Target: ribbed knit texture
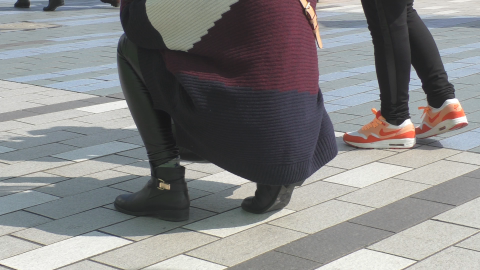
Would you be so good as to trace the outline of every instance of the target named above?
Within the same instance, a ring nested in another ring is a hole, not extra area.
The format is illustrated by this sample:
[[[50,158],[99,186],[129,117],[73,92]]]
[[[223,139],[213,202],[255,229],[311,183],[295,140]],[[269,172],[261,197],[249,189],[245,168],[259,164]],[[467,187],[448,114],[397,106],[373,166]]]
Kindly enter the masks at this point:
[[[227,7],[223,5],[216,10],[209,12],[210,20],[197,21],[200,25],[194,29],[204,29],[206,25],[211,25],[199,39],[199,33],[184,38],[181,29],[177,37],[166,24],[164,19],[173,16],[174,10],[163,9],[156,5],[149,5],[150,0],[138,0],[124,6],[121,16],[124,29],[128,38],[144,49],[139,49],[139,58],[143,77],[150,92],[156,108],[168,112],[175,121],[177,129],[177,143],[231,172],[255,182],[274,185],[289,184],[304,180],[333,158],[337,152],[333,127],[324,108],[323,99],[318,86],[318,66],[315,42],[311,29],[298,0],[273,1],[239,0]],[[194,12],[198,18],[198,9],[185,8],[178,11],[178,17],[189,17],[188,12]],[[186,51],[170,50],[169,45],[182,49]],[[164,1],[173,6],[174,1]],[[162,29],[167,29],[163,39]],[[189,1],[176,0],[185,4]],[[217,1],[209,0],[206,4]]]

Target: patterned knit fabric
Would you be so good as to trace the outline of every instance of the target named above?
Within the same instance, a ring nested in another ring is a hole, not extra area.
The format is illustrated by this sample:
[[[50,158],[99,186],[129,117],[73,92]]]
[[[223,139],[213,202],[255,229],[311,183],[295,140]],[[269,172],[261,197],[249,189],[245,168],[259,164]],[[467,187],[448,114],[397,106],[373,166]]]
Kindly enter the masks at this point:
[[[318,67],[315,40],[299,0],[187,0],[136,0],[122,5],[121,20],[127,37],[140,47],[139,56],[142,76],[152,97],[156,108],[168,112],[175,121],[177,128],[177,143],[231,172],[255,182],[274,185],[289,184],[304,180],[333,158],[338,153],[332,125],[324,107],[322,95],[318,86]],[[314,7],[317,1],[311,0]]]

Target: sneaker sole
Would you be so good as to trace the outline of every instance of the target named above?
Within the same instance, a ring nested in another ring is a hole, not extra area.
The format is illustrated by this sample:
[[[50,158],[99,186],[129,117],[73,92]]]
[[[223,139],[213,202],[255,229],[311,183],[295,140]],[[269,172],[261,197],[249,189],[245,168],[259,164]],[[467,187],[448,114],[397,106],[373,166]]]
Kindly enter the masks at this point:
[[[416,139],[415,138],[412,138],[408,139],[400,139],[384,140],[376,142],[370,143],[359,143],[349,142],[345,141],[347,144],[358,148],[375,149],[381,148],[402,149],[408,149],[414,147],[416,143]]]
[[[426,132],[421,134],[417,134],[416,137],[421,139],[430,137],[445,133],[453,130],[460,129],[467,126],[468,122],[466,116],[462,117],[458,117],[460,118],[446,120],[440,123],[430,130]]]
[[[134,212],[126,210],[118,206],[114,203],[114,208],[120,212],[130,215],[137,216],[155,216],[162,220],[177,222],[189,220],[189,209],[179,210],[164,210],[148,212]]]

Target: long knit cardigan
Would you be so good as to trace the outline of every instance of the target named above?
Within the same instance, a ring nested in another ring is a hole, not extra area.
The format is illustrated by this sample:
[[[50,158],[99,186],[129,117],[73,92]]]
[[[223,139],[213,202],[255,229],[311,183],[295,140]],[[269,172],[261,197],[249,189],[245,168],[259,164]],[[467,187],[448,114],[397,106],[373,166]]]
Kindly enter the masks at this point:
[[[176,124],[178,145],[183,146],[215,164],[237,175],[258,183],[273,185],[290,184],[304,180],[336,156],[337,150],[333,127],[324,107],[323,98],[318,85],[318,64],[315,40],[309,23],[298,0],[135,0],[122,2],[121,20],[126,36],[139,47],[139,60],[144,81],[151,95],[155,108],[169,113]],[[310,0],[311,4],[315,8],[316,0]]]

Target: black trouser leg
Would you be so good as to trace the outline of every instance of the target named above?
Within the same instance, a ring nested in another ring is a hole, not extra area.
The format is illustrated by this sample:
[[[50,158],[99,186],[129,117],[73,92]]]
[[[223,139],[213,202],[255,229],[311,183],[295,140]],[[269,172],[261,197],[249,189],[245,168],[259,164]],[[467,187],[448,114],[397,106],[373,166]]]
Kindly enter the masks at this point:
[[[424,91],[427,96],[428,105],[438,108],[448,99],[455,98],[455,93],[454,86],[448,81],[448,77],[446,72],[439,52],[436,44],[430,32],[413,7],[413,0],[408,2],[408,22],[410,42],[412,57],[412,64],[422,82],[422,86]]]
[[[138,60],[138,47],[130,41],[124,34],[120,39],[118,46],[117,55],[118,70],[121,84],[124,95],[131,113],[147,151],[148,157],[152,167],[156,167],[174,158],[178,157],[178,149],[172,131],[170,115],[164,111],[154,110],[152,100],[143,80]]]

